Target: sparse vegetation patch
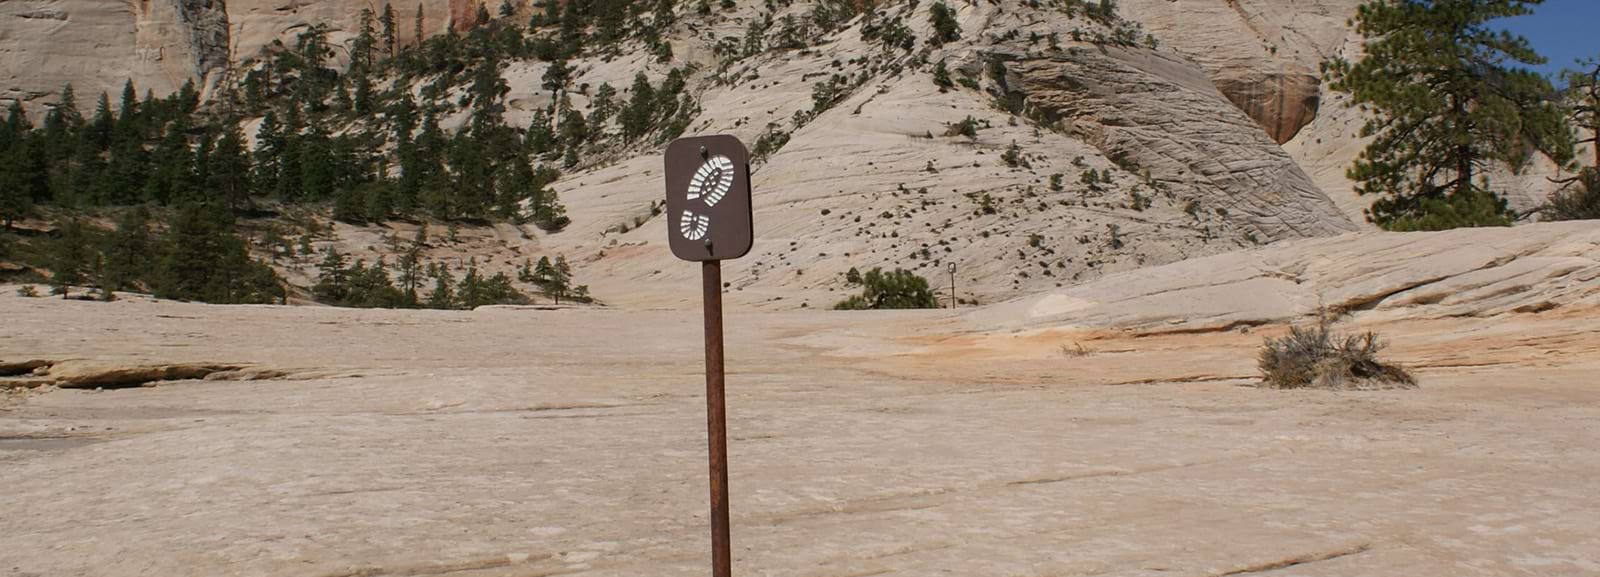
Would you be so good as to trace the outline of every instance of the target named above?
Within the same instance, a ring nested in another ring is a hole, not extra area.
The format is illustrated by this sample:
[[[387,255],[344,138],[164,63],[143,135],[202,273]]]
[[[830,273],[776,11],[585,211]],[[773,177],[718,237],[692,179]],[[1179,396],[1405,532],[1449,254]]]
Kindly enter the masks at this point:
[[[1360,390],[1414,388],[1418,385],[1413,377],[1401,366],[1383,361],[1378,355],[1387,345],[1372,331],[1359,334],[1342,334],[1331,331],[1329,320],[1325,318],[1313,326],[1291,326],[1289,334],[1283,337],[1266,339],[1258,358],[1258,365],[1263,377],[1261,386],[1278,389],[1299,389],[1308,388],[1342,390]]]

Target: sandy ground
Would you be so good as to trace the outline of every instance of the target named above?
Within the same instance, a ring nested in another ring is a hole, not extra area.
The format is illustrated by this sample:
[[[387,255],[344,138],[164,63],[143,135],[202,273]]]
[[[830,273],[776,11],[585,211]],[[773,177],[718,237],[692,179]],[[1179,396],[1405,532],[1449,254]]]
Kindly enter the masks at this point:
[[[1376,327],[1396,342],[1393,356],[1418,370],[1421,390],[1376,392],[1280,392],[1247,387],[1262,331],[1134,337],[1115,334],[985,333],[946,313],[739,313],[728,320],[735,573],[772,576],[1361,575],[1600,575],[1600,315],[1592,311],[1392,323]],[[708,572],[703,403],[697,312],[517,310],[422,312],[214,306],[124,301],[109,304],[21,298],[0,295],[0,360],[86,358],[109,362],[227,362],[290,370],[288,379],[246,382],[181,381],[134,389],[33,391],[0,400],[0,575],[360,575],[702,575]]]

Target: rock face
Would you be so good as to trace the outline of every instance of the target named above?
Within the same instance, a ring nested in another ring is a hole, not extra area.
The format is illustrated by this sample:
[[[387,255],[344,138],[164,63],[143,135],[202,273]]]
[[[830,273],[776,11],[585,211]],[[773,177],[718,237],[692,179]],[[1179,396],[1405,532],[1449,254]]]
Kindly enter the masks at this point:
[[[1027,61],[1014,67],[1030,104],[1051,117],[1067,121],[1109,159],[1157,175],[1164,184],[1192,188],[1214,210],[1225,210],[1228,219],[1265,241],[1354,231],[1354,227],[1281,148],[1251,127],[1251,120],[1233,106],[1188,62],[1149,50],[1111,48],[1101,50],[1075,49],[1058,58]]]
[[[1286,239],[1336,234],[1356,228],[1252,119],[1233,106],[1198,65],[1165,49],[1103,47],[1070,40],[1073,28],[1100,26],[1052,9],[1006,2],[958,5],[963,39],[932,50],[928,62],[942,61],[967,87],[939,90],[931,66],[914,67],[908,59],[873,68],[871,79],[794,130],[791,117],[812,110],[815,86],[833,75],[870,73],[847,65],[883,52],[883,47],[862,39],[859,22],[826,38],[807,52],[775,52],[737,62],[720,75],[732,83],[690,78],[703,113],[690,127],[689,133],[731,133],[752,144],[773,125],[790,132],[787,143],[755,172],[757,244],[750,256],[727,266],[732,301],[780,308],[829,306],[858,289],[843,280],[848,268],[901,267],[918,272],[948,299],[950,263],[957,266],[955,284],[961,297],[990,301],[1083,281],[1107,274]],[[565,254],[577,264],[579,281],[608,303],[671,306],[694,301],[694,269],[675,262],[663,246],[669,219],[652,216],[651,205],[661,198],[658,149],[642,149],[622,161],[571,172],[555,185],[574,220],[567,232],[541,237],[535,251]],[[658,80],[663,70],[638,53],[577,65],[575,84],[626,86],[636,71]],[[509,123],[524,124],[519,107],[550,101],[539,87],[543,64],[514,64],[505,74],[511,85]],[[711,71],[717,67],[708,41],[691,36],[673,51]],[[928,2],[901,16],[920,38],[926,35]],[[734,33],[759,11],[742,5],[715,34]],[[1003,111],[999,100],[1016,98],[1027,110],[1016,116]],[[798,4],[772,16],[801,18],[810,7]],[[977,127],[971,138],[951,131],[969,117]],[[1056,33],[1059,49],[1024,40]],[[997,60],[1004,67],[1003,83],[991,70]],[[1021,162],[1003,161],[1014,145]],[[899,15],[908,4],[894,4],[887,14]],[[574,106],[588,106],[575,92]]]
[[[85,0],[60,0],[44,1],[14,0],[0,3],[0,100],[18,99],[30,105],[32,114],[43,113],[38,101],[53,102],[56,91],[69,82],[74,84],[82,106],[91,106],[101,91],[116,95],[126,80],[132,78],[140,90],[148,89],[157,94],[169,94],[195,75],[197,61],[193,47],[194,35],[179,26],[179,0],[155,0],[148,2]],[[210,21],[206,9],[199,7],[183,11],[197,22]]]
[[[776,49],[723,63],[715,45],[744,34],[751,20],[769,16],[762,5],[746,2],[704,16],[685,8],[669,32],[675,61],[658,64],[637,40],[615,54],[573,59],[574,86],[627,88],[637,72],[659,85],[669,69],[695,65],[687,91],[699,109],[688,134],[733,133],[751,145],[774,128],[786,133],[788,142],[755,169],[757,248],[726,272],[734,300],[777,307],[828,306],[858,289],[843,281],[849,268],[900,267],[916,271],[948,296],[952,263],[960,296],[988,302],[1090,280],[1100,276],[1278,241],[1343,233],[1358,228],[1347,215],[1360,212],[1319,189],[1342,182],[1332,168],[1343,157],[1329,153],[1321,170],[1308,174],[1278,142],[1311,142],[1305,123],[1316,112],[1315,65],[1348,42],[1344,24],[1354,0],[1310,0],[1288,7],[1263,0],[1130,0],[1122,3],[1125,21],[1101,22],[1054,7],[1010,1],[954,4],[962,39],[930,47],[929,3],[886,2],[879,12],[904,23],[917,40],[915,51],[888,47],[865,36],[861,17],[799,51]],[[18,58],[0,58],[12,85],[29,84],[28,98],[43,99],[65,79],[101,78],[98,85],[78,84],[81,99],[118,88],[128,69],[155,92],[188,78],[214,76],[230,59],[215,46],[229,47],[237,63],[313,24],[326,24],[335,46],[348,41],[364,3],[291,1],[158,0],[117,11],[86,3],[13,1],[0,3],[10,13],[49,8],[67,15],[3,33],[12,53],[45,60],[75,49],[83,62],[110,62],[139,46],[161,46],[161,85],[132,65],[78,70],[50,79],[20,67],[45,68]],[[695,300],[692,268],[679,267],[664,248],[668,222],[653,209],[661,198],[658,142],[623,144],[615,137],[555,184],[574,224],[556,235],[507,225],[485,237],[486,247],[447,247],[457,262],[474,255],[487,270],[510,271],[528,257],[565,254],[597,297],[614,304],[673,305]],[[526,127],[533,110],[552,101],[541,80],[547,63],[522,60],[507,63],[507,124]],[[456,0],[421,2],[424,35],[471,24],[477,5]],[[329,243],[370,263],[385,254],[378,231],[343,226]],[[1093,42],[1135,24],[1156,35],[1156,49],[1139,34],[1135,47]],[[819,108],[812,95],[835,76],[849,80],[836,101]],[[401,42],[413,41],[416,5],[397,8]],[[807,18],[813,5],[800,1],[769,14],[777,22]],[[943,91],[933,82],[933,64],[943,60],[959,82]],[[572,106],[587,111],[591,91],[573,90]],[[44,40],[47,27],[67,40],[60,51]],[[441,124],[459,127],[466,114],[452,111]],[[968,118],[974,123],[970,136],[952,130]],[[1329,143],[1351,141],[1328,127]]]
[[[1321,108],[1320,63],[1345,46],[1351,33],[1346,23],[1362,0],[1305,0],[1290,2],[1279,0],[1129,0],[1120,4],[1130,17],[1146,26],[1162,43],[1199,65],[1227,99],[1257,122],[1277,144],[1287,143],[1318,115]]]
[[[329,26],[329,42],[341,47],[358,32],[360,10],[367,8],[381,15],[384,4],[380,2],[289,0],[233,0],[228,4],[227,13],[233,36],[234,58],[238,61],[253,57],[275,41],[288,42],[303,29],[315,23]],[[417,2],[394,2],[399,42],[407,44],[416,42],[417,16],[421,10],[421,28],[424,35],[440,34],[452,27],[462,29],[471,25],[470,18],[474,17],[477,4],[459,0],[421,0]],[[471,9],[463,9],[470,3]]]
[[[972,314],[973,320],[989,326],[1112,329],[1149,333],[1225,330],[1305,317],[1324,307],[1334,312],[1360,315],[1367,319],[1477,317],[1569,309],[1590,310],[1600,302],[1600,231],[1587,222],[1537,224],[1514,228],[1461,229],[1432,233],[1371,233],[1287,242],[1262,249],[1226,254],[1104,277],[1091,283],[1021,299]]]
[[[183,363],[170,364],[129,365],[87,360],[70,360],[56,363],[50,368],[48,376],[55,380],[55,384],[62,388],[116,388],[135,387],[156,381],[202,379],[215,373],[239,370],[239,366]]]
[[[37,117],[65,83],[73,83],[81,107],[91,107],[101,91],[116,98],[124,83],[131,79],[142,94],[146,89],[159,96],[171,93],[190,80],[207,89],[230,63],[252,58],[277,39],[287,41],[310,24],[318,23],[330,26],[330,41],[341,45],[353,35],[361,8],[382,9],[382,4],[345,1],[271,0],[70,0],[12,0],[0,2],[0,100],[21,99]],[[453,25],[459,29],[472,26],[477,4],[461,0],[423,0],[417,3],[396,4],[399,37],[406,42],[414,41],[417,10],[422,10],[424,34],[438,33]]]

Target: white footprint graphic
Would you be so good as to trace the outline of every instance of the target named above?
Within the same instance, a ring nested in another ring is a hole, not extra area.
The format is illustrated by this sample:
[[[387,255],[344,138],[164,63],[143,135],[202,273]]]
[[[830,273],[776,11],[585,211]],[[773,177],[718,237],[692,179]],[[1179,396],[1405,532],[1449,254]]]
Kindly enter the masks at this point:
[[[684,238],[691,240],[698,240],[704,237],[709,229],[710,219],[708,215],[695,215],[691,211],[685,210],[680,219],[680,232]]]
[[[725,156],[716,156],[707,160],[695,173],[689,186],[687,196],[689,200],[703,199],[707,206],[715,206],[731,189],[734,174],[733,165],[730,159]]]

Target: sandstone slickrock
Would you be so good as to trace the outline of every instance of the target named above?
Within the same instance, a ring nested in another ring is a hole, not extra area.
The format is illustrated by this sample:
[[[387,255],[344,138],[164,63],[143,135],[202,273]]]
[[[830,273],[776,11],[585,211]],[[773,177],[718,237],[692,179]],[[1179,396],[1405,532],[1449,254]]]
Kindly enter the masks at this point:
[[[38,359],[31,359],[22,361],[0,361],[0,377],[9,376],[22,375],[31,373],[42,367],[49,367],[52,363],[51,361]]]
[[[1029,60],[1014,65],[1030,104],[1070,123],[1085,141],[1098,145],[1105,156],[1147,171],[1169,186],[1192,188],[1196,197],[1206,199],[1206,209],[1225,208],[1229,220],[1269,241],[1351,231],[1355,228],[1286,154],[1252,126],[1249,118],[1233,107],[1188,62],[1147,50],[1114,47],[1102,49],[1074,49],[1057,58]]]
[[[47,378],[0,378],[0,389],[9,390],[22,390],[38,388],[55,384],[54,380]]]
[[[1535,224],[1516,228],[1464,229],[1433,233],[1364,233],[1326,238],[1291,241],[1255,250],[1237,252],[1108,276],[1080,286],[1028,297],[971,314],[971,320],[985,326],[1045,328],[1114,329],[1148,333],[1222,330],[1303,318],[1323,307],[1369,320],[1405,318],[1487,317],[1509,313],[1532,313],[1600,305],[1600,230],[1586,222]]]
[[[241,370],[240,366],[197,363],[152,364],[123,364],[98,360],[73,360],[54,363],[48,374],[60,388],[108,388],[135,387],[158,381],[202,379],[214,374]]]
[[[848,268],[906,267],[926,276],[938,291],[949,291],[945,263],[956,262],[961,296],[990,301],[1093,278],[1101,274],[1217,253],[1280,239],[1333,234],[1356,229],[1250,118],[1232,106],[1197,65],[1169,51],[1104,47],[1070,40],[1066,31],[1086,24],[1053,10],[1006,2],[956,5],[964,39],[929,54],[978,87],[939,91],[927,66],[913,71],[908,60],[895,62],[797,130],[755,175],[757,224],[761,237],[754,252],[727,272],[734,301],[775,307],[830,306],[851,290],[842,277]],[[692,302],[692,270],[676,266],[661,244],[666,218],[653,218],[649,206],[660,197],[658,159],[648,149],[631,158],[570,174],[556,185],[575,222],[567,232],[538,238],[540,250],[582,255],[578,276],[608,302],[641,306]],[[861,38],[858,22],[806,52],[777,52],[737,62],[721,77],[739,79],[731,84],[690,79],[704,112],[690,128],[693,133],[731,132],[752,143],[772,126],[788,129],[791,116],[810,110],[812,89],[831,74],[858,71],[836,65],[876,55],[882,48]],[[632,56],[577,66],[582,83],[624,86],[635,71],[661,71]],[[512,101],[539,103],[550,97],[536,88],[542,69],[512,69]],[[999,110],[997,96],[1014,94],[1030,109],[1065,122],[1032,123]],[[716,63],[703,39],[691,38],[680,52],[711,67]],[[927,34],[927,4],[903,17],[919,36]],[[951,127],[970,116],[980,127],[975,138],[950,136]],[[1010,37],[1062,37],[1059,51]],[[988,73],[996,59],[1011,69],[1004,86]],[[1000,158],[1014,145],[1027,166],[1008,167]],[[774,15],[799,17],[807,7],[798,4]],[[1108,182],[1082,185],[1091,170]]]
[[[1278,143],[1288,142],[1325,107],[1321,106],[1320,63],[1343,47],[1351,35],[1347,23],[1362,0],[1169,0],[1127,0],[1119,4],[1131,18],[1147,27],[1161,42],[1201,66],[1223,95],[1258,123]]]

